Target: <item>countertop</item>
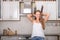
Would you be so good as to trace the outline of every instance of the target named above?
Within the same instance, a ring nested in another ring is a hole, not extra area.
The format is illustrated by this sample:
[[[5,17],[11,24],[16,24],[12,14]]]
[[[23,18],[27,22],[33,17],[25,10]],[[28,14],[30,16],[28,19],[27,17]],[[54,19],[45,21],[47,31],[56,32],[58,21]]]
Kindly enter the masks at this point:
[[[27,39],[29,39],[31,36],[31,34],[24,34],[12,35],[4,35],[0,34],[0,38],[3,36],[10,36],[8,37],[14,36],[12,37],[17,36],[15,37],[19,36],[17,37],[23,37]],[[45,34],[45,36],[55,36],[59,39],[56,40],[59,40],[60,35],[58,34]]]
[[[30,37],[32,35],[30,34],[23,34],[11,35],[6,35],[0,34],[0,36],[19,36]],[[45,36],[60,36],[60,34],[45,34]]]

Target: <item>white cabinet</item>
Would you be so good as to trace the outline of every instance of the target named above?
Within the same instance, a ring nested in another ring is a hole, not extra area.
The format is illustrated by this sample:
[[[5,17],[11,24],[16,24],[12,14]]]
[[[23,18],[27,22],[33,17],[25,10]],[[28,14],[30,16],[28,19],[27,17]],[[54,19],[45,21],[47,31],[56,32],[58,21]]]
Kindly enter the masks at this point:
[[[0,1],[0,20],[2,20],[1,8],[1,0]]]
[[[36,1],[35,4],[36,2],[36,6],[37,10],[41,10],[41,6],[43,5],[43,13],[50,13],[49,21],[50,20],[56,20],[56,15],[57,11],[56,8],[57,10],[56,5],[56,1]]]
[[[29,39],[27,39],[23,36],[1,36],[1,40],[31,40],[31,38]],[[57,40],[58,39],[57,36],[47,36],[46,35],[45,40]]]
[[[1,40],[31,40],[29,39],[24,38],[26,37],[17,36],[1,36]]]
[[[5,20],[19,20],[19,2],[17,1],[3,1],[1,7],[2,5],[2,10],[1,11],[2,15],[2,19]]]
[[[60,40],[60,36],[59,35],[59,40]]]
[[[57,40],[57,36],[46,36],[45,40]]]
[[[57,0],[57,20],[60,20],[60,0]]]
[[[2,35],[1,40],[18,40],[18,37],[8,36],[3,36]]]

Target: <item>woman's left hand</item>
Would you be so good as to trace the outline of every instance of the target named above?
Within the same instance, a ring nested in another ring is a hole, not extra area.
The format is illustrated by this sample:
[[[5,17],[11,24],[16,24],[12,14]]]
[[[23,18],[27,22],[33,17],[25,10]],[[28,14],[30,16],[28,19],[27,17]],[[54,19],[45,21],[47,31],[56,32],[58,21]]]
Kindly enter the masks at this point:
[[[45,13],[41,15],[45,16],[44,20],[46,23],[49,18],[49,15],[51,14]]]

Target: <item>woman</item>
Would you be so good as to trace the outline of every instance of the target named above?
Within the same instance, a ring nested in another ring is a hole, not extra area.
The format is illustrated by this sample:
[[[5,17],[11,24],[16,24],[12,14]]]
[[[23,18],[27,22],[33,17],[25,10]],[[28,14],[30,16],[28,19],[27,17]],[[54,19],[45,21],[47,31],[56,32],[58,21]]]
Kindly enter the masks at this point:
[[[44,34],[43,30],[45,29],[45,25],[44,25],[46,21],[47,23],[48,17],[49,19],[49,14],[45,13],[47,14],[43,13],[45,14],[41,13],[42,12],[38,10],[33,13],[35,14],[28,14],[27,16],[29,19],[33,24],[32,37],[31,35],[32,39],[33,40],[44,40],[45,37]],[[34,19],[32,17],[33,15]],[[44,18],[42,17],[45,16]]]

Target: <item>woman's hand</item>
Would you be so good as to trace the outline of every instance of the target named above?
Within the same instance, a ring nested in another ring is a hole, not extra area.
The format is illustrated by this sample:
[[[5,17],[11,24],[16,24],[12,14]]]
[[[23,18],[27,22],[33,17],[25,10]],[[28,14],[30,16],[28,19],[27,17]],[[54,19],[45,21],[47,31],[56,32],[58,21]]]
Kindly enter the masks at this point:
[[[33,22],[33,17],[32,19],[33,14],[28,14],[27,16],[29,20]]]
[[[45,13],[41,15],[45,16],[44,19],[44,20],[46,23],[48,19],[50,14],[46,13],[45,15]]]

